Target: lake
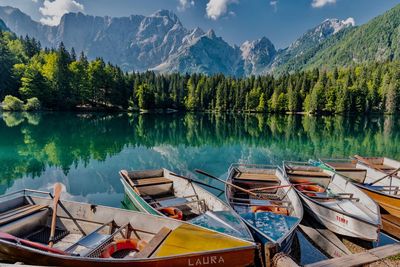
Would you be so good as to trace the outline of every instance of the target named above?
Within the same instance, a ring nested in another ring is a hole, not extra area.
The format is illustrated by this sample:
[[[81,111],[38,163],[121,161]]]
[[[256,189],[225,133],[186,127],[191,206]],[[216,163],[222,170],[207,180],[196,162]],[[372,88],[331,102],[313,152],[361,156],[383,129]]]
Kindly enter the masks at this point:
[[[281,164],[282,160],[307,160],[311,158],[343,158],[354,154],[367,155],[386,156],[399,159],[400,153],[400,117],[388,116],[353,117],[317,117],[296,115],[284,116],[255,114],[243,115],[219,114],[149,114],[69,113],[56,112],[52,113],[0,113],[0,194],[27,188],[51,191],[54,182],[61,182],[68,193],[63,193],[63,198],[74,200],[120,207],[124,196],[118,173],[121,169],[155,169],[163,167],[185,175],[196,176],[193,170],[199,168],[224,178],[229,165],[236,162],[260,164]],[[197,178],[221,188],[224,187],[217,182],[197,175]],[[316,257],[313,261],[321,258],[310,252]]]

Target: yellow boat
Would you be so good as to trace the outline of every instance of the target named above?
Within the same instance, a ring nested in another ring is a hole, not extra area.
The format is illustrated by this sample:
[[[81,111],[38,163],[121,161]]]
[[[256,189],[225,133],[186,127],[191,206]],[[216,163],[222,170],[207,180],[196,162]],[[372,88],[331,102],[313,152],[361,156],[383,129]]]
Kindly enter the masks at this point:
[[[349,178],[360,188],[374,200],[388,213],[396,217],[400,218],[400,178],[397,172],[399,171],[400,166],[400,162],[395,160],[383,157],[362,157],[356,155],[355,158],[342,160],[320,160],[325,166]]]

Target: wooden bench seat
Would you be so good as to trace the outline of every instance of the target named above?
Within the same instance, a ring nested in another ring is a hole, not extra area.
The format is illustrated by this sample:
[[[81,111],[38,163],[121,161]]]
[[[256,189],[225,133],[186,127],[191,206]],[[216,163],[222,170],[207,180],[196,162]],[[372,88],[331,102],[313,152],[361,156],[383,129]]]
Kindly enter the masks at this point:
[[[390,172],[391,171],[395,171],[396,169],[390,166],[382,164],[376,164],[371,166],[372,168],[381,169],[381,170]]]
[[[143,249],[134,255],[134,258],[147,258],[151,257],[154,253],[164,241],[172,231],[172,230],[166,227],[163,227],[149,242]]]
[[[354,168],[338,167],[333,168],[336,170],[334,171],[342,171],[357,172],[366,172],[366,170],[364,169]]]
[[[259,181],[271,181],[275,182],[279,181],[278,177],[274,174],[258,173],[238,173],[234,178],[238,180],[242,180]]]
[[[173,182],[173,181],[164,177],[154,177],[152,178],[146,178],[134,180],[132,180],[133,184],[137,187],[151,186],[156,185],[168,184],[172,184]]]
[[[293,176],[313,177],[324,177],[329,178],[332,177],[328,174],[324,172],[320,171],[312,171],[298,170],[294,170],[292,171],[287,171],[288,175]]]
[[[48,207],[49,206],[39,205],[26,205],[1,213],[0,216],[0,226],[4,225],[22,218],[28,216],[41,210]]]

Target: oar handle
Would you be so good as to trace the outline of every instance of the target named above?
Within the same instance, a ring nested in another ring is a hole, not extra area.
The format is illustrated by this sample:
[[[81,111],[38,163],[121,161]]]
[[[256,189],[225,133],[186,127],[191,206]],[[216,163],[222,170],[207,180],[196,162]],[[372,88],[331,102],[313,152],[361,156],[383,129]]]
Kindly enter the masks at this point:
[[[52,248],[54,244],[54,237],[56,228],[57,212],[58,203],[60,198],[62,187],[60,183],[57,183],[54,187],[53,209],[53,211],[51,224],[51,228],[49,242],[49,247]]]

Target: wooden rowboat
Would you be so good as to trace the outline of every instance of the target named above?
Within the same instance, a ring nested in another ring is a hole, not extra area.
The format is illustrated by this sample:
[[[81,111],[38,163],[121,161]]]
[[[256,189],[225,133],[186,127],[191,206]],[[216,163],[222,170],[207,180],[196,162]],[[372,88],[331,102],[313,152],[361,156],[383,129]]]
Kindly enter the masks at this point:
[[[325,166],[353,180],[353,183],[361,189],[380,205],[385,211],[398,218],[400,218],[400,179],[399,174],[393,172],[400,168],[400,162],[392,159],[382,157],[380,158],[375,157],[373,158],[370,157],[362,158],[360,156],[361,160],[355,158],[351,159],[337,160],[339,159],[320,160]]]
[[[190,179],[173,173],[165,169],[160,170],[134,171],[129,172],[124,170],[120,172],[121,180],[126,194],[132,203],[135,210],[151,214],[171,217],[181,220],[239,238],[250,241],[254,241],[250,231],[237,214],[224,202],[217,197],[200,186]]]
[[[290,253],[292,243],[295,236],[295,230],[302,219],[303,215],[303,208],[301,202],[296,193],[285,178],[281,169],[276,166],[233,164],[229,169],[226,187],[226,198],[231,207],[241,216],[243,220],[249,227],[255,236],[257,241],[263,243],[266,254],[273,254],[277,252],[281,252]],[[238,186],[251,192],[257,193],[260,197],[256,197],[253,195],[229,185],[228,183]]]
[[[374,241],[378,240],[381,224],[380,210],[377,204],[357,187],[347,179],[341,175],[330,170],[320,168],[309,163],[293,162],[284,162],[285,173],[289,180],[295,187],[303,202],[307,211],[312,214],[326,227],[333,232],[342,235],[358,238],[369,241]]]
[[[0,197],[0,262],[21,262],[34,265],[49,266],[160,266],[252,266],[257,254],[255,244],[210,230],[180,221],[167,218],[131,211],[63,200],[58,203],[56,227],[54,242],[54,247],[47,246],[49,235],[49,226],[53,211],[51,207],[53,201],[51,193],[36,191],[25,190]]]

